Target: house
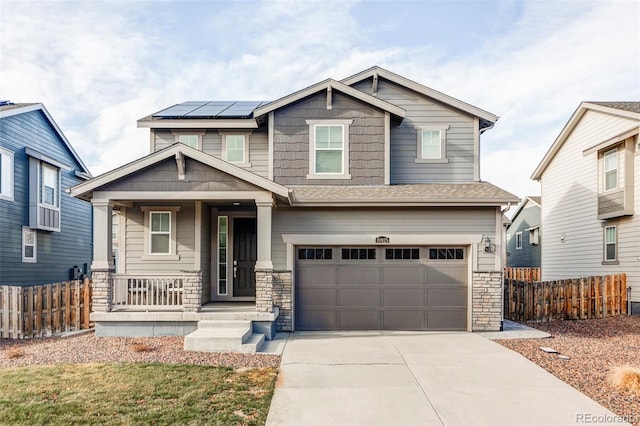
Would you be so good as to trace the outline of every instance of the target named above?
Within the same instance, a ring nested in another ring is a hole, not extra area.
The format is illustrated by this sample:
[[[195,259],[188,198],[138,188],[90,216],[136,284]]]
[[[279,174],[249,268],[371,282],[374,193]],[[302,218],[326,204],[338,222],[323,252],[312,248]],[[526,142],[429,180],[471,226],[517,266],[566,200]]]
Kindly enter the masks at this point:
[[[246,319],[270,336],[274,331],[368,329],[430,330],[498,330],[501,326],[503,207],[520,199],[479,178],[480,135],[495,124],[497,116],[376,66],[341,81],[328,79],[271,102],[228,101],[183,102],[138,120],[138,127],[150,129],[150,155],[73,187],[72,195],[93,203],[95,221],[93,274],[94,290],[94,319],[98,335],[186,334],[216,319]],[[120,213],[120,273],[113,274],[110,228],[113,209]]]
[[[507,267],[517,267],[540,268],[541,244],[540,224],[541,214],[541,196],[527,196],[520,204],[516,210],[511,220],[511,224],[507,228]]]
[[[28,286],[67,281],[87,273],[92,259],[92,205],[87,202],[73,197],[64,189],[86,181],[90,178],[89,171],[45,107],[39,103],[15,103],[1,101],[0,109],[0,285]]]
[[[542,224],[544,231],[544,245],[542,249],[542,279],[546,280],[618,273],[626,273],[633,313],[640,314],[640,143],[638,137],[640,122],[640,102],[581,102],[534,172],[531,178],[541,182],[542,194]]]

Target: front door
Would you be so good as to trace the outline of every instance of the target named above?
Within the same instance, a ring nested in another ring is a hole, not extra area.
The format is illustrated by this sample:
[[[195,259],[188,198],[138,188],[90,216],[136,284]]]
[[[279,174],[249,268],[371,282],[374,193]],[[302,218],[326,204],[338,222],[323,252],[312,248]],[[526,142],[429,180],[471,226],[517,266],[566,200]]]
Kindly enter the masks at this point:
[[[233,297],[255,297],[256,293],[255,269],[255,265],[257,258],[257,247],[256,218],[234,218],[233,229]]]

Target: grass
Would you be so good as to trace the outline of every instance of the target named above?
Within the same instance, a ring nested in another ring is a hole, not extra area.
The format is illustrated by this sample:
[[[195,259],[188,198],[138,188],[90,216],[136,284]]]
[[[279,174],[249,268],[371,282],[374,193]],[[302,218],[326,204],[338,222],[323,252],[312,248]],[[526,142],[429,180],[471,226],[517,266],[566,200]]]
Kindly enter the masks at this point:
[[[0,370],[0,418],[3,424],[27,425],[44,424],[164,424],[194,425],[198,424],[236,424],[259,425],[265,423],[275,383],[276,369],[270,368],[235,371],[230,367],[137,363],[95,364],[38,366],[4,369]]]

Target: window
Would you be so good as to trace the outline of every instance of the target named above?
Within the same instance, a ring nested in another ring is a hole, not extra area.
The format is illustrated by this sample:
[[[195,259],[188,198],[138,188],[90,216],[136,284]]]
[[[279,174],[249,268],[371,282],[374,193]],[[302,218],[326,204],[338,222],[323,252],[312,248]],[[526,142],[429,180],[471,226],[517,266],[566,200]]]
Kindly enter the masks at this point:
[[[227,261],[228,239],[228,216],[219,216],[218,219],[218,295],[227,295],[228,292],[227,287]]]
[[[517,232],[516,235],[516,249],[522,249],[522,232]]]
[[[618,156],[617,147],[604,153],[604,189],[609,190],[617,188],[618,184]]]
[[[376,260],[376,248],[343,248],[341,251],[341,256],[343,260]]]
[[[428,126],[417,126],[417,156],[415,162],[419,163],[440,162],[448,162],[446,155],[446,131],[449,127],[449,125],[430,125]]]
[[[314,179],[350,179],[349,170],[349,127],[353,120],[306,120],[309,125],[309,146],[310,172],[307,178]]]
[[[251,132],[246,132],[240,133],[236,132],[232,133],[223,132],[219,132],[222,138],[222,159],[239,167],[251,167],[250,158],[250,138]]]
[[[37,236],[36,231],[27,227],[23,227],[22,238],[22,262],[29,263],[35,263],[37,260]]]
[[[10,201],[14,200],[14,186],[13,182],[14,176],[13,153],[0,147],[0,199]]]
[[[333,252],[331,248],[298,248],[298,259],[303,260],[332,260],[332,252]]]
[[[117,223],[113,223],[112,226],[112,241],[117,241],[118,239],[118,225]],[[112,219],[117,220],[117,216]]]
[[[390,260],[416,260],[420,259],[419,248],[386,248],[385,251],[385,259]]]
[[[537,227],[529,229],[529,244],[532,245],[538,245],[539,243],[539,227]]]
[[[42,179],[41,202],[47,205],[56,207],[60,205],[58,200],[59,194],[58,187],[59,189],[59,169],[46,163],[42,163]]]
[[[429,260],[464,260],[464,248],[429,248]]]
[[[202,138],[205,133],[205,130],[196,130],[191,129],[187,130],[177,130],[171,131],[175,137],[175,142],[181,143],[185,145],[189,146],[195,149],[201,150],[202,144]]]
[[[604,261],[615,261],[617,258],[617,243],[616,226],[606,226],[604,229]]]
[[[141,206],[140,208],[144,213],[144,224],[145,228],[144,239],[144,252],[142,258],[143,261],[171,261],[180,259],[177,250],[177,214],[180,210],[180,206]]]

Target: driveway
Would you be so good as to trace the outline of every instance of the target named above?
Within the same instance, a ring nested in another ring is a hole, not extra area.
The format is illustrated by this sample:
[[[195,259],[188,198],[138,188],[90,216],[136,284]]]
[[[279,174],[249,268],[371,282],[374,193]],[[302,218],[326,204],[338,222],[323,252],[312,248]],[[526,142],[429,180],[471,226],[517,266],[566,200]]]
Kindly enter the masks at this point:
[[[286,343],[273,399],[266,425],[549,425],[568,425],[593,422],[599,418],[611,424],[614,414],[520,355],[476,334],[461,332],[298,332],[291,334]]]

